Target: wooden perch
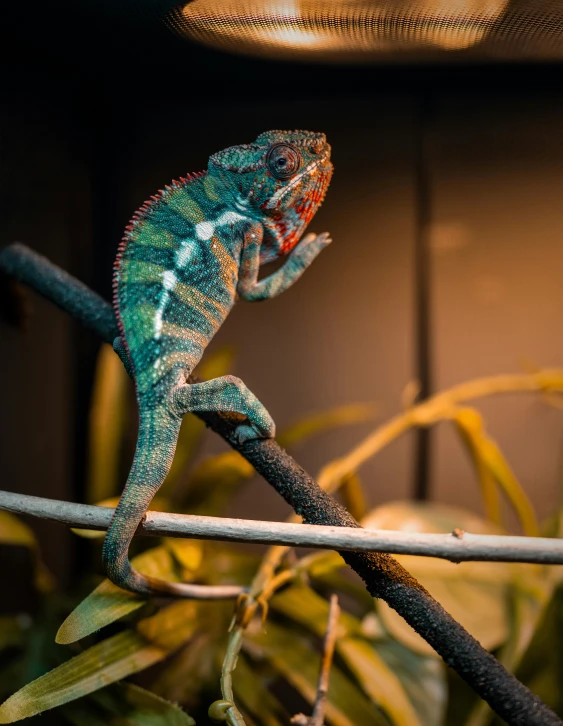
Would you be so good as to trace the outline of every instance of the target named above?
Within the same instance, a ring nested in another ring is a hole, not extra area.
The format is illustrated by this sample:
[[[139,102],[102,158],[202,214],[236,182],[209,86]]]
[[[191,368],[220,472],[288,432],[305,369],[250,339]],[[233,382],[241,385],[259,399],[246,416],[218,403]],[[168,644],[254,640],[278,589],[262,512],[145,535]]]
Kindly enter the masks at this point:
[[[375,530],[237,519],[147,511],[137,535],[178,537],[326,549],[416,555],[446,559],[453,562],[478,561],[513,562],[563,565],[563,539],[471,534],[457,530],[449,534],[416,533],[386,530]],[[0,509],[17,514],[24,514],[61,523],[74,528],[106,531],[115,509],[91,505],[80,504],[9,492],[0,490]]]

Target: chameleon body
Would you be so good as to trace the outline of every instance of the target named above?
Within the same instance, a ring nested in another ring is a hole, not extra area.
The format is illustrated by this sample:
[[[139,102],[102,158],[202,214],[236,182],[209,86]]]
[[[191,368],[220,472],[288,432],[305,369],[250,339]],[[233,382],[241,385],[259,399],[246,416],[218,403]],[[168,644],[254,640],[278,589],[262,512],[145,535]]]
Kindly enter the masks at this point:
[[[162,593],[188,597],[229,597],[224,587],[217,591],[197,585],[169,583],[144,576],[133,569],[128,560],[128,547],[149,504],[171,467],[183,414],[190,411],[234,412],[247,418],[235,429],[239,441],[275,436],[275,425],[268,412],[238,378],[227,376],[192,385],[186,381],[237,298],[254,301],[273,297],[289,287],[331,239],[326,235],[301,235],[322,201],[332,174],[330,147],[322,133],[270,131],[259,136],[254,143],[232,147],[211,156],[206,171],[173,182],[141,207],[128,226],[118,252],[114,273],[114,303],[121,334],[113,344],[135,381],[139,413],[139,430],[136,452],[124,490],[104,542],[103,559],[106,574],[120,587],[143,594]],[[270,276],[258,281],[259,265],[287,254],[285,263]]]

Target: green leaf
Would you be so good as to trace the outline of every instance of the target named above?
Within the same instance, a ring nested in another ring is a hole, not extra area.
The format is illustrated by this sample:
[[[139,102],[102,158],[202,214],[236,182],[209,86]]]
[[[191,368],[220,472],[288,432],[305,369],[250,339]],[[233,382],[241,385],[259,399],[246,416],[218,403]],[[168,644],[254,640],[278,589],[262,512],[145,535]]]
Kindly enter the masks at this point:
[[[328,616],[329,606],[327,601],[310,588],[304,585],[297,584],[279,592],[271,599],[270,604],[272,609],[282,613],[287,617],[299,623],[320,637],[324,636]],[[341,638],[345,636],[361,634],[361,622],[345,611],[341,611],[338,621],[337,638]]]
[[[352,616],[342,611],[339,618],[336,645],[336,650],[353,673],[366,695],[377,705],[387,712],[396,726],[420,726],[420,722],[399,680],[378,655],[372,644],[360,637],[362,632],[361,622]],[[327,601],[309,588],[304,586],[293,586],[279,593],[271,600],[271,607],[304,626],[319,636],[323,636],[328,616],[329,606]]]
[[[281,676],[286,680],[312,705],[315,700],[320,661],[320,656],[312,656],[311,641],[297,636],[294,631],[288,630],[269,621],[265,633],[248,636],[243,647],[248,652],[268,661]],[[326,712],[327,718],[333,726],[388,726],[388,721],[379,710],[368,701],[361,691],[334,663],[331,669]]]
[[[314,436],[332,429],[372,420],[378,412],[378,406],[374,404],[357,403],[344,405],[302,417],[290,426],[279,433],[276,437],[280,445],[285,448],[301,444]]]
[[[89,503],[104,500],[114,495],[119,489],[119,461],[126,424],[127,414],[127,395],[130,383],[122,363],[109,344],[102,344],[98,355],[89,416],[89,431],[87,485],[87,494]]]
[[[560,645],[563,641],[563,586],[559,586],[556,590],[540,621],[531,641],[516,671],[516,676],[523,682],[548,705],[560,715],[563,713],[563,662],[561,656]]]
[[[378,640],[373,644],[379,655],[400,681],[411,702],[415,708],[419,719],[424,726],[434,726],[445,723],[444,719],[448,697],[446,676],[444,664],[441,660],[434,657],[426,657],[410,650],[398,642],[387,638],[383,640]]]
[[[135,629],[128,630],[97,644],[22,688],[0,706],[0,724],[11,723],[37,714],[81,697],[146,668],[163,659],[189,638],[197,627],[196,603],[183,600],[138,623]]]
[[[255,671],[245,656],[241,654],[237,661],[236,669],[233,676],[233,686],[236,702],[241,704],[244,709],[259,719],[261,726],[285,726],[289,720],[289,715],[277,699],[264,685],[260,673]]]
[[[76,726],[99,726],[103,723],[107,726],[195,726],[195,720],[179,707],[138,686],[128,683],[117,683],[77,702],[62,706],[61,712],[67,720]]]
[[[514,672],[526,650],[551,599],[554,587],[552,579],[546,576],[545,568],[529,568],[527,576],[516,582],[510,599],[509,622],[510,630],[507,638],[500,649],[495,653],[496,657],[510,672]],[[483,726],[489,723],[493,717],[492,711],[484,701],[479,700],[473,709],[467,722],[466,726]]]
[[[65,620],[60,627],[56,637],[56,643],[67,644],[85,637],[95,632],[101,628],[137,610],[146,603],[147,599],[133,593],[124,590],[115,585],[108,579],[104,579],[101,584],[76,607]],[[180,578],[171,553],[166,546],[162,545],[147,551],[132,559],[133,566],[147,576],[178,582]]]
[[[357,638],[344,638],[337,642],[336,647],[338,652],[354,675],[368,697],[388,714],[394,726],[422,726],[413,706],[406,693],[400,680],[377,653],[377,647],[362,639]]]

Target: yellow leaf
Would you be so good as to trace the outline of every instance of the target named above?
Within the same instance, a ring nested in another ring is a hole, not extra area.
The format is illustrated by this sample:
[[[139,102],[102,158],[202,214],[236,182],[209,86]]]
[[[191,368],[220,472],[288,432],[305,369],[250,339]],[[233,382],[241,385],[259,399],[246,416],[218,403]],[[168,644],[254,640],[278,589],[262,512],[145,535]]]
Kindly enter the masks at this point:
[[[193,572],[197,571],[203,559],[203,542],[186,539],[170,538],[165,538],[164,543],[169,550],[180,564],[186,569]]]
[[[127,413],[127,393],[130,385],[128,377],[122,364],[110,345],[102,344],[98,357],[89,416],[89,435],[87,486],[88,502],[106,499],[119,490],[119,462]]]
[[[31,529],[25,523],[15,516],[10,513],[0,510],[0,544],[23,546],[34,550],[37,545],[35,537]]]
[[[375,404],[357,403],[359,404],[348,404],[317,413],[302,417],[289,427],[278,434],[277,439],[280,445],[285,448],[301,443],[314,436],[329,430],[366,421],[371,420],[377,415],[379,407]]]
[[[465,408],[454,412],[454,419],[458,425],[463,427],[466,436],[471,437],[471,444],[477,457],[504,492],[514,508],[520,520],[524,534],[528,536],[539,536],[539,526],[531,502],[501,452],[495,441],[485,433],[481,416],[475,410]]]
[[[483,460],[480,454],[480,445],[483,428],[482,416],[474,409],[464,408],[458,410],[454,415],[454,421],[462,439],[467,448],[476,469],[481,489],[486,517],[496,524],[501,524],[500,498],[497,486],[490,470]]]

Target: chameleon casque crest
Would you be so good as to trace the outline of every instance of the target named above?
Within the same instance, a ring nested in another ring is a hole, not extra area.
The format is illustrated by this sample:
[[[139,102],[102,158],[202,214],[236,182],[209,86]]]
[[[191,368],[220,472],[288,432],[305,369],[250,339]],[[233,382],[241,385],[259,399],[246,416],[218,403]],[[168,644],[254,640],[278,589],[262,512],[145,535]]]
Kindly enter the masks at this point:
[[[236,412],[247,418],[235,429],[239,441],[275,436],[275,425],[270,414],[238,377],[226,376],[193,385],[186,381],[237,299],[256,301],[273,297],[291,286],[330,240],[328,234],[301,236],[323,199],[332,175],[330,148],[323,134],[301,131],[271,131],[261,134],[254,143],[231,147],[210,157],[207,171],[172,182],[137,211],[127,228],[116,258],[114,277],[114,304],[121,334],[113,344],[135,382],[139,413],[139,430],[136,452],[125,487],[105,539],[102,558],[106,572],[115,585],[139,593],[214,598],[214,588],[156,580],[136,572],[128,561],[128,549],[140,521],[171,467],[183,414],[192,411]],[[258,281],[259,265],[287,255],[285,263],[271,275]],[[222,586],[215,597],[230,596]]]

